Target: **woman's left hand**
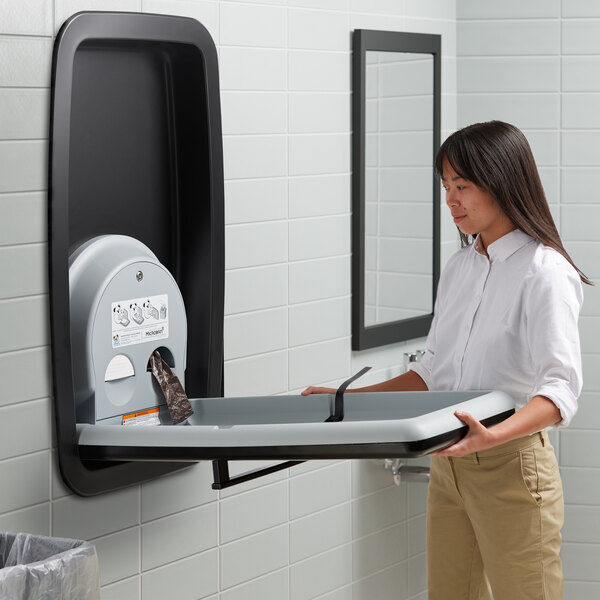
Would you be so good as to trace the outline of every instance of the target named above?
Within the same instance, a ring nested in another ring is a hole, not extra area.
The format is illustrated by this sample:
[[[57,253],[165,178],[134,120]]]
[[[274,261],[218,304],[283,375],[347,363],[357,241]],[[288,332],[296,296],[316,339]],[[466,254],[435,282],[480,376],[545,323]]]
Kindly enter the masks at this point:
[[[461,457],[472,453],[490,448],[494,446],[498,443],[493,433],[470,414],[465,412],[457,411],[454,414],[469,427],[468,431],[465,437],[445,449],[431,453],[433,456],[442,456]]]

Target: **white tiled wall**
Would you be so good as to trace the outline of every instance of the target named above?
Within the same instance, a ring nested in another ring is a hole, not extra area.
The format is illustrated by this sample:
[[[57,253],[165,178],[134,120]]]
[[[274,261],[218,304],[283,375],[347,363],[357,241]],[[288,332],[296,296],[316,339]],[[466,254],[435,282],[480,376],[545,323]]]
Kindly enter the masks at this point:
[[[389,471],[370,461],[314,461],[220,493],[211,490],[211,465],[204,462],[187,470],[122,491],[91,498],[74,497],[63,484],[55,461],[48,338],[46,184],[50,67],[53,37],[67,16],[81,10],[121,10],[176,14],[196,18],[208,28],[218,46],[223,117],[226,213],[225,387],[227,395],[278,394],[299,390],[311,383],[338,383],[366,364],[374,366],[365,383],[400,373],[403,351],[422,346],[423,340],[357,353],[350,351],[350,184],[351,32],[355,27],[444,34],[444,130],[456,127],[455,1],[443,0],[26,0],[0,2],[0,405],[0,531],[20,531],[93,540],[100,556],[102,600],[198,600],[271,600],[393,598],[423,600],[425,591],[423,538],[425,489],[420,483],[394,487]],[[446,255],[455,247],[455,231],[445,229]],[[234,466],[240,471],[258,466],[250,463]]]
[[[459,0],[457,4],[458,84],[458,125],[495,118],[509,120],[523,129],[530,140],[542,173],[543,183],[566,248],[583,271],[598,282],[600,253],[600,198],[596,184],[600,171],[600,122],[598,118],[600,83],[600,11],[598,3],[584,0],[481,2],[474,0]],[[584,392],[580,401],[580,409],[569,429],[559,432],[558,451],[565,492],[566,512],[563,553],[567,600],[591,600],[600,597],[600,538],[598,526],[600,522],[600,382],[600,296],[597,288],[585,287],[585,301],[580,322],[584,370]]]

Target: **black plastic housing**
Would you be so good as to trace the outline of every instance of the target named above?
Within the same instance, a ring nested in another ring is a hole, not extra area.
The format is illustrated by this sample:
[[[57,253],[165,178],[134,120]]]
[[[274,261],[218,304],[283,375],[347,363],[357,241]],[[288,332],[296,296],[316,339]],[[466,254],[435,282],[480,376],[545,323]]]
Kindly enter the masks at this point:
[[[86,240],[106,233],[132,236],[147,245],[175,277],[187,307],[188,333],[186,389],[190,397],[221,397],[223,369],[224,230],[222,139],[217,54],[213,40],[205,27],[193,19],[152,14],[85,12],[68,18],[55,39],[52,67],[49,172],[49,250],[51,343],[58,453],[62,476],[71,489],[81,495],[91,495],[129,485],[187,466],[177,462],[91,462],[80,459],[76,438],[71,358],[68,263],[70,254]]]

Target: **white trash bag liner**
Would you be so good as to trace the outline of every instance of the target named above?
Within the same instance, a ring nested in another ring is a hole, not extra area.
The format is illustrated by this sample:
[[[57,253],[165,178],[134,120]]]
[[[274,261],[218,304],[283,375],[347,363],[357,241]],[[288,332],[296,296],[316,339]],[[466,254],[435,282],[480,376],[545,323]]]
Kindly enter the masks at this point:
[[[47,537],[21,533],[16,534],[0,533],[0,599],[23,600],[100,600],[98,560],[95,548],[91,543],[77,540]]]

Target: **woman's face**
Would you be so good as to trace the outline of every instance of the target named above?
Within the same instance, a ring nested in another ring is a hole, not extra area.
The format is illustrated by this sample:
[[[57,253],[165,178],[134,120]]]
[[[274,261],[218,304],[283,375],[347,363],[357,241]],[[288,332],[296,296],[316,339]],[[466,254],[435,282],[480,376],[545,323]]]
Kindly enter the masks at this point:
[[[464,179],[457,174],[446,159],[443,163],[442,185],[446,191],[446,203],[451,212],[454,222],[462,233],[471,235],[480,234],[480,239],[484,248],[515,228],[493,197],[487,191],[468,180]]]

